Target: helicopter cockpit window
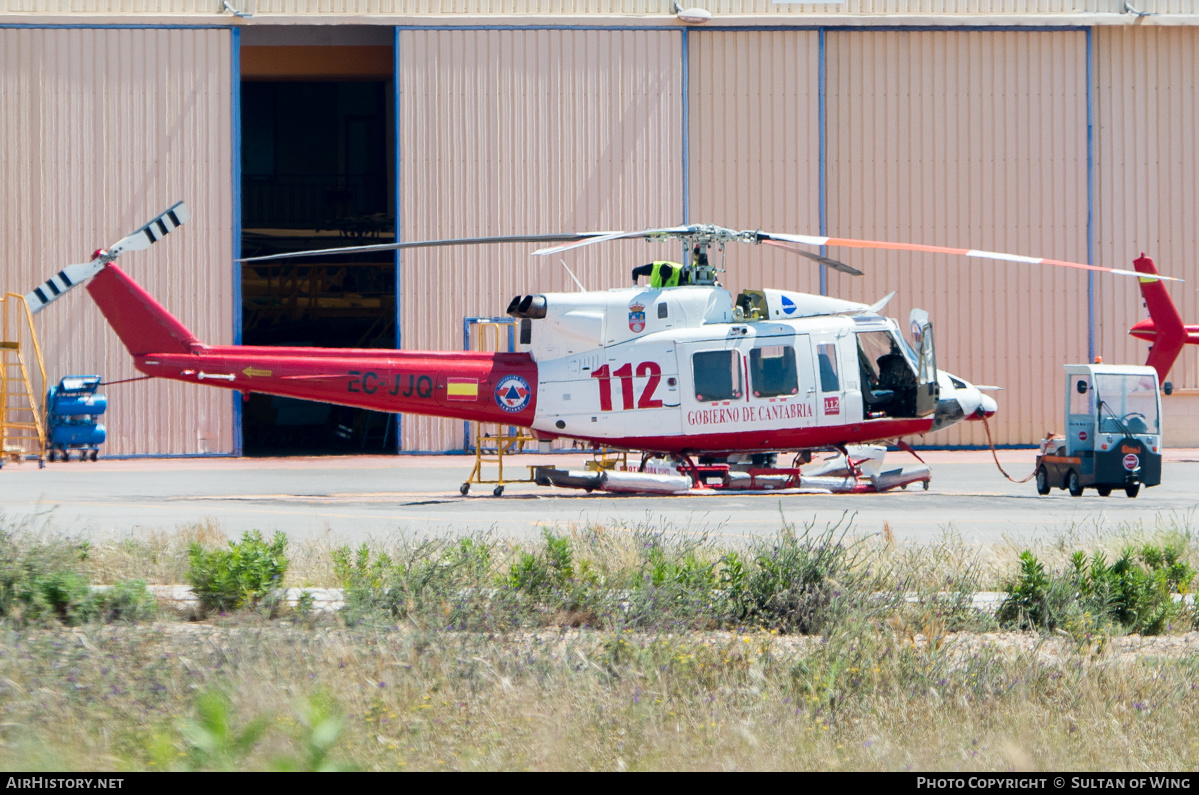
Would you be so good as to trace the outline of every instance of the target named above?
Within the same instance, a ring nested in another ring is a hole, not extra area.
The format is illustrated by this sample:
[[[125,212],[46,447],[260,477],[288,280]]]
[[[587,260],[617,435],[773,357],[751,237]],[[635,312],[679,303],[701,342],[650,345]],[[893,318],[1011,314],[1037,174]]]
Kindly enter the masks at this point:
[[[795,352],[792,346],[766,346],[752,349],[750,353],[750,378],[754,397],[771,397],[795,395],[798,391],[798,385]]]
[[[817,345],[818,365],[822,392],[835,392],[840,391],[840,387],[835,344],[826,343]]]
[[[915,416],[916,406],[917,376],[899,341],[889,331],[858,331],[857,336],[860,372],[862,380],[863,398],[869,406],[890,416]]]
[[[702,402],[711,402],[738,399],[742,396],[742,383],[740,357],[736,351],[707,351],[695,353],[693,357],[693,370],[696,399]]]
[[[859,353],[859,361],[865,383],[879,389],[880,369],[879,361],[892,353],[893,343],[891,335],[885,331],[858,332],[857,337]]]

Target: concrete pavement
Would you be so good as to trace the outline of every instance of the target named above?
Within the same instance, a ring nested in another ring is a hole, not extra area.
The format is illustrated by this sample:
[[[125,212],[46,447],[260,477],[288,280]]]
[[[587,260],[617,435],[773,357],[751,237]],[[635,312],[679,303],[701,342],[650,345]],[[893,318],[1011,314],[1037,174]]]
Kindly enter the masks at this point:
[[[297,539],[332,533],[340,543],[352,543],[401,531],[418,534],[453,534],[484,530],[519,539],[536,537],[544,525],[561,529],[593,523],[611,527],[649,526],[734,539],[775,532],[782,521],[834,523],[850,511],[860,532],[877,532],[887,523],[897,538],[919,540],[935,537],[951,526],[968,542],[988,543],[1059,533],[1071,525],[1168,522],[1187,523],[1199,504],[1199,450],[1167,450],[1162,485],[1129,500],[1121,491],[1105,499],[1090,491],[1078,499],[1058,490],[1039,498],[1032,483],[1012,484],[1000,475],[988,451],[920,451],[934,472],[930,489],[862,495],[747,493],[716,492],[681,496],[630,496],[550,489],[526,483],[508,485],[502,497],[492,497],[491,486],[475,485],[465,498],[457,491],[474,463],[468,456],[360,456],[356,457],[147,459],[57,463],[40,470],[34,464],[6,465],[0,472],[0,510],[6,523],[27,523],[81,536],[116,535],[213,519],[231,537],[249,529],[282,530]],[[506,458],[507,474],[524,475],[528,463],[581,469],[587,454],[530,455]],[[1015,477],[1031,473],[1035,450],[999,450],[1000,462]],[[913,461],[904,453],[890,453],[887,465]]]

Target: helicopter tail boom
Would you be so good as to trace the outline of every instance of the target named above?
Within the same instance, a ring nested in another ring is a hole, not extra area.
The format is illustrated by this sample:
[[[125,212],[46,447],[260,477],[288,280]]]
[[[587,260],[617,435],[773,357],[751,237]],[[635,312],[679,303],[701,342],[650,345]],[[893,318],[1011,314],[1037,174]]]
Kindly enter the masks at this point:
[[[136,368],[147,375],[230,389],[326,402],[391,413],[407,413],[530,427],[536,407],[537,367],[528,353],[434,352],[375,349],[338,349],[309,347],[211,346],[203,343],[132,279],[110,263],[88,285],[89,292],[134,359]]]

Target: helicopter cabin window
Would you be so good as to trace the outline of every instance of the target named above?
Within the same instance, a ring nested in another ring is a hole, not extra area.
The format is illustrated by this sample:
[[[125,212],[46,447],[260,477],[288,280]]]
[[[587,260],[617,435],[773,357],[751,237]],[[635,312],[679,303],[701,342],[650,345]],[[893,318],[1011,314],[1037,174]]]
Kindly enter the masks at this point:
[[[740,357],[736,351],[708,351],[695,353],[692,357],[696,399],[702,402],[711,402],[738,399],[742,397],[742,383]]]
[[[798,391],[798,383],[794,348],[790,346],[765,346],[752,349],[750,353],[750,376],[754,397],[771,397],[795,395]]]
[[[831,343],[824,343],[817,346],[818,363],[822,392],[835,392],[840,391],[839,375],[836,357],[836,345]]]

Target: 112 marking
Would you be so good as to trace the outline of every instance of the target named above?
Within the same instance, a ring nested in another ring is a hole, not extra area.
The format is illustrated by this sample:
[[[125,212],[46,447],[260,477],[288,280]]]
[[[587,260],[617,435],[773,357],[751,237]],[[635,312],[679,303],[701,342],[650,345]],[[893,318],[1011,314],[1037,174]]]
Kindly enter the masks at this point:
[[[611,380],[614,377],[620,380],[622,402],[624,411],[634,409],[634,372],[632,363],[626,363],[614,371],[610,371],[609,365],[605,365],[593,371],[591,377],[599,380],[600,405],[601,411],[613,411]],[[656,362],[648,361],[637,364],[636,377],[648,377],[647,383],[636,403],[636,408],[641,409],[661,408],[664,402],[653,397],[661,378],[661,368]]]

